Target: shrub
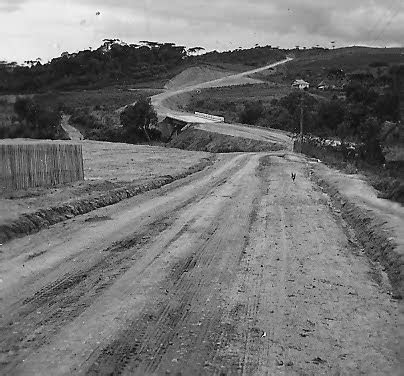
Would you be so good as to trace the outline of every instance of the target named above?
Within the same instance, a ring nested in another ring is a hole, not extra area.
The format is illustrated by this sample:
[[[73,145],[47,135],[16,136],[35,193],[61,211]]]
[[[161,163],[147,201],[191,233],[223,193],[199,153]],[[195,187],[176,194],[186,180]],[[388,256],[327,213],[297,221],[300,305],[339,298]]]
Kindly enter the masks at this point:
[[[128,138],[128,139],[137,142],[140,138],[146,139],[149,143],[153,138],[151,137],[157,137],[157,133],[151,131],[152,127],[156,125],[157,121],[157,115],[151,103],[150,98],[142,98],[134,104],[126,107],[120,116],[121,123]]]
[[[12,125],[1,130],[0,137],[5,138],[5,137],[16,138],[20,137],[40,139],[66,139],[67,135],[61,126],[61,116],[59,111],[49,109],[45,109],[36,102],[30,98],[23,98],[19,97],[14,104],[14,110],[19,121],[14,121]]]
[[[264,111],[264,108],[261,102],[249,102],[244,105],[244,109],[242,111],[239,115],[239,119],[241,123],[249,124],[252,125],[256,124],[261,117]]]

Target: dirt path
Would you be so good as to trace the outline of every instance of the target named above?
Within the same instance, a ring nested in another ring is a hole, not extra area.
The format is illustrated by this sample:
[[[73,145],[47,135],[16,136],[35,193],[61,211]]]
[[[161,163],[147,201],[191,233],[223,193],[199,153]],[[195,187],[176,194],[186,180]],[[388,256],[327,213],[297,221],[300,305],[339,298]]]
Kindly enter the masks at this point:
[[[357,249],[351,230],[332,209],[328,196],[310,180],[306,163],[296,157],[275,153],[266,157],[262,154],[232,154],[221,156],[214,166],[181,181],[55,226],[38,234],[11,242],[0,249],[0,373],[6,375],[196,375],[200,374],[233,375],[399,375],[399,305],[388,294],[389,286],[383,274]],[[297,171],[297,180],[294,184],[290,178],[290,171]]]
[[[62,128],[66,131],[70,139],[70,140],[77,141],[84,140],[84,137],[79,130],[74,127],[69,123],[70,115],[62,115],[62,119],[61,124]]]

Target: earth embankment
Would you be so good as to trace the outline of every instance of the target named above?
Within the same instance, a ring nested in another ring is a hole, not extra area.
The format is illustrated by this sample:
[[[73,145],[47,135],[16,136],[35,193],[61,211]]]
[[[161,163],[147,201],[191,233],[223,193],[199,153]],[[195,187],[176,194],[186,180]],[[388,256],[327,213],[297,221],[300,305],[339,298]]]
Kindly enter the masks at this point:
[[[217,133],[199,129],[195,127],[190,127],[184,131],[170,141],[167,145],[168,147],[198,151],[204,151],[214,153],[245,152],[254,152],[275,151],[285,149],[281,144],[274,142],[263,141],[245,137],[238,137],[225,134]]]

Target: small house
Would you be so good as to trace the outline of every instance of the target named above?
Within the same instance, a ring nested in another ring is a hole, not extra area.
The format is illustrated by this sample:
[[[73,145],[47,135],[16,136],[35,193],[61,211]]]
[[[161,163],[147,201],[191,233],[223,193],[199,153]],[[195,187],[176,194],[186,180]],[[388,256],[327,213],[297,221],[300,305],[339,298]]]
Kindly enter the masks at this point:
[[[323,81],[318,85],[318,89],[321,90],[327,90],[331,87],[324,81]]]
[[[307,82],[301,79],[297,79],[293,82],[292,87],[292,88],[297,89],[304,90],[308,90],[310,86],[311,85]]]

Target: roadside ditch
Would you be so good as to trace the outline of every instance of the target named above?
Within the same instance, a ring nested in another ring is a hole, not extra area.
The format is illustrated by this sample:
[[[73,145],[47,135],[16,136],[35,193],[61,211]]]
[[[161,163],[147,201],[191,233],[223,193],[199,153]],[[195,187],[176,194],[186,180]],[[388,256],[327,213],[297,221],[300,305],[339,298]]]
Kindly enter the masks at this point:
[[[311,179],[315,182],[328,193],[332,201],[333,206],[340,211],[342,217],[355,232],[356,238],[360,245],[371,260],[375,261],[381,264],[389,279],[392,289],[391,294],[393,299],[401,300],[404,296],[404,244],[400,244],[400,238],[389,220],[388,216],[380,214],[365,204],[345,193],[336,185],[334,179],[331,179],[315,169],[311,169]]]
[[[205,159],[183,172],[173,175],[165,175],[143,183],[132,183],[122,187],[110,190],[89,198],[80,199],[54,206],[40,209],[34,212],[21,214],[18,218],[7,223],[0,225],[0,244],[3,244],[13,239],[38,232],[43,229],[55,224],[79,215],[85,214],[100,208],[115,204],[123,200],[151,190],[157,189],[161,187],[200,171],[213,164],[216,158],[215,155]]]

